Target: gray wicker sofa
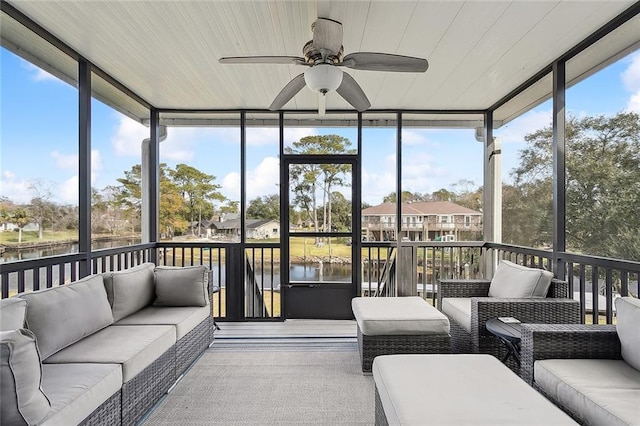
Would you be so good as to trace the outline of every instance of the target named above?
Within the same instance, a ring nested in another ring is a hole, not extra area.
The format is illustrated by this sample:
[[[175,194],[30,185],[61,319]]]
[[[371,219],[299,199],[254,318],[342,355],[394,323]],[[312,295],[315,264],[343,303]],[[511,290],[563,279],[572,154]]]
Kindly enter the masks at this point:
[[[522,359],[522,378],[581,423],[588,425],[640,425],[640,327],[640,300],[633,298],[625,297],[616,299],[617,325],[571,324],[567,325],[533,324],[523,324],[521,349]]]
[[[126,425],[136,424],[180,377],[189,366],[212,342],[214,326],[211,307],[211,285],[208,268],[202,266],[181,268],[157,267],[150,262],[122,271],[91,275],[74,283],[31,293],[25,293],[0,301],[2,349],[2,398],[0,423],[56,425],[91,424]]]
[[[525,323],[536,323],[567,324],[580,322],[580,307],[578,301],[570,299],[567,282],[551,278],[550,272],[520,266],[507,261],[501,261],[493,280],[461,280],[443,279],[438,282],[437,307],[450,319],[452,353],[489,353],[501,358],[506,352],[505,346],[493,335],[487,331],[485,325],[488,319],[503,316],[516,318]],[[546,275],[547,281],[539,285]],[[511,365],[514,370],[518,366]]]

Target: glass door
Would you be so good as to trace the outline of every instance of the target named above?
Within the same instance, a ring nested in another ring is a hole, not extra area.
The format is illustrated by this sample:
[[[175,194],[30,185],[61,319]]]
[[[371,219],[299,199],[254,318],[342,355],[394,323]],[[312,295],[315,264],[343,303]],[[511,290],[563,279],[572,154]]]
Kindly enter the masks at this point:
[[[357,155],[285,155],[283,161],[283,214],[283,264],[282,289],[283,314],[285,318],[352,319],[351,300],[357,293],[357,260],[353,244],[358,241],[358,230],[353,226],[356,213],[353,188],[358,186],[356,170]]]

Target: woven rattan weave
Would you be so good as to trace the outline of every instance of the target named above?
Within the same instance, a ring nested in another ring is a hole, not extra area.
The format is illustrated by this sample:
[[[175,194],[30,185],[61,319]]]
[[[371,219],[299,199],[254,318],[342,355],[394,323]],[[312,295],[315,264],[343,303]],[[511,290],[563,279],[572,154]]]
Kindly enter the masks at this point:
[[[358,325],[357,329],[358,343],[363,373],[370,373],[372,370],[372,366],[374,358],[381,355],[402,354],[448,353],[450,353],[450,336],[446,334],[399,335],[364,335]]]

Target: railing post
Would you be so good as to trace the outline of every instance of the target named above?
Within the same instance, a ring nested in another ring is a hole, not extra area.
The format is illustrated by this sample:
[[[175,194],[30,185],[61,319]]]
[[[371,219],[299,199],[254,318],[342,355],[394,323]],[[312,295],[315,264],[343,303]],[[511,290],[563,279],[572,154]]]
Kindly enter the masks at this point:
[[[78,65],[79,134],[78,139],[79,145],[78,149],[79,167],[78,176],[79,191],[78,202],[79,213],[78,222],[78,251],[84,254],[84,258],[79,260],[79,274],[81,279],[91,273],[91,235],[91,113],[91,64],[85,60],[79,60]]]
[[[565,61],[555,61],[552,66],[553,74],[553,118],[552,122],[553,138],[552,146],[553,152],[553,252],[552,269],[555,277],[562,280],[566,279],[565,263],[559,259],[559,253],[566,252],[566,171],[565,106]]]
[[[226,291],[226,318],[231,321],[239,321],[244,319],[244,282],[245,278],[244,269],[244,258],[242,248],[238,246],[231,246],[226,249],[227,252],[225,257],[226,269],[225,285]]]
[[[417,258],[414,247],[406,246],[400,248],[400,256],[397,257],[397,296],[417,296],[417,291],[416,275],[417,267]]]

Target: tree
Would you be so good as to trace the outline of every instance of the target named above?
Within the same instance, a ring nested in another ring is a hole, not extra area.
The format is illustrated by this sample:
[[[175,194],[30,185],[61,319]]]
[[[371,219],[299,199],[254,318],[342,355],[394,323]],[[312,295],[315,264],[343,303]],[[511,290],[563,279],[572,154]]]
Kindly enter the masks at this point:
[[[640,203],[640,115],[628,112],[621,112],[613,116],[569,117],[565,128],[567,174],[566,185],[567,249],[595,255],[640,261],[637,244],[628,242],[638,241],[640,222],[637,207]],[[514,186],[508,187],[503,196],[505,232],[505,241],[511,240],[523,245],[542,245],[551,244],[552,219],[551,214],[552,184],[552,127],[548,126],[524,137],[528,146],[520,152],[520,163],[513,172]]]
[[[120,204],[121,208],[127,211],[130,218],[131,227],[132,227],[131,231],[135,233],[135,227],[140,225],[142,214],[142,178],[141,166],[139,164],[132,166],[131,170],[125,172],[125,178],[118,178],[117,181],[122,184],[121,190],[118,201]]]
[[[430,196],[426,194],[422,194],[418,192],[414,193],[409,191],[402,191],[401,202],[404,203],[416,202],[425,201],[430,201]],[[383,198],[383,203],[396,203],[397,199],[396,192],[392,192]]]
[[[259,219],[269,219],[280,220],[280,199],[279,194],[273,194],[256,198],[249,203],[246,212],[247,217]]]
[[[239,213],[239,201],[235,201],[227,200],[225,205],[220,206],[220,212],[223,213]]]
[[[297,164],[291,166],[290,172],[291,186],[294,196],[292,202],[305,213],[314,225],[314,231],[319,231],[318,212],[318,190],[322,191],[323,226],[326,230],[331,228],[331,197],[332,189],[337,185],[346,185],[345,176],[350,169],[349,165],[331,164]],[[293,143],[292,147],[285,148],[285,152],[289,154],[341,154],[356,153],[351,147],[351,142],[346,138],[336,135],[319,135],[304,137]]]
[[[167,238],[172,238],[178,232],[182,232],[188,228],[188,223],[184,216],[187,210],[184,198],[180,190],[177,186],[170,178],[171,170],[166,164],[162,163],[160,166],[160,186],[159,215],[159,225],[161,233]]]
[[[184,164],[178,164],[175,170],[169,171],[174,182],[181,192],[187,204],[189,215],[189,220],[192,225],[195,222],[196,214],[199,214],[201,219],[203,209],[212,208],[210,204],[212,200],[224,201],[225,197],[218,192],[220,185],[214,184],[215,176],[206,174],[191,166]],[[194,229],[192,226],[192,234],[194,234]]]
[[[25,226],[32,221],[28,210],[23,207],[19,207],[14,210],[11,221],[18,227],[19,231],[18,243],[22,243],[22,237],[24,225]]]
[[[51,222],[51,216],[55,206],[50,201],[52,194],[52,188],[54,183],[50,181],[46,181],[39,179],[35,179],[28,183],[28,189],[36,195],[31,199],[30,206],[31,218],[38,224],[38,237],[41,241],[43,238],[43,234],[46,221]]]

